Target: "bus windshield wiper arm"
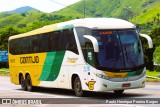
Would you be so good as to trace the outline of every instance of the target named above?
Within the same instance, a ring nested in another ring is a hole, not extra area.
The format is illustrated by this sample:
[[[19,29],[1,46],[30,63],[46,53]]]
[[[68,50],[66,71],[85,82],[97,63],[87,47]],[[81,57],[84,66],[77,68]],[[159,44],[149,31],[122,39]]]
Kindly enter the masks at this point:
[[[128,61],[128,55],[126,50],[126,46],[124,46],[125,50],[125,53],[127,61]]]

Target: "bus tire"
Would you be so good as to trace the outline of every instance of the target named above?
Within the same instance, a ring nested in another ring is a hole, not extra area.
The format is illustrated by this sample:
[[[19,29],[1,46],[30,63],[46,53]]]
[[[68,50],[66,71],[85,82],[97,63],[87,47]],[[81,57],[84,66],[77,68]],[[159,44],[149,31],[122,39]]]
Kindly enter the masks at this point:
[[[20,77],[20,83],[22,90],[26,91],[27,90],[26,81],[23,76],[22,74]]]
[[[34,86],[33,88],[32,83],[30,75],[27,75],[26,80],[26,86],[28,91],[33,91],[33,90]]]
[[[125,91],[123,90],[114,90],[114,93],[117,94],[121,94]]]
[[[74,81],[74,89],[76,96],[81,97],[82,97],[84,93],[83,92],[81,82],[79,77],[77,76]]]

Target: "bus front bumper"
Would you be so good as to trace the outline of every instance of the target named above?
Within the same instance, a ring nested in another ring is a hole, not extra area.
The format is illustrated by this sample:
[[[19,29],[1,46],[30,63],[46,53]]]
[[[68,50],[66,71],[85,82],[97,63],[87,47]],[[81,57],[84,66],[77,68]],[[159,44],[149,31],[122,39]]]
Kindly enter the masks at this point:
[[[115,81],[117,82],[108,80],[100,79],[99,80],[97,86],[97,90],[96,91],[106,92],[107,91],[122,90],[128,89],[141,88],[145,87],[146,77],[147,76],[143,76],[142,78],[136,80],[128,81],[121,81],[123,82],[119,81]]]

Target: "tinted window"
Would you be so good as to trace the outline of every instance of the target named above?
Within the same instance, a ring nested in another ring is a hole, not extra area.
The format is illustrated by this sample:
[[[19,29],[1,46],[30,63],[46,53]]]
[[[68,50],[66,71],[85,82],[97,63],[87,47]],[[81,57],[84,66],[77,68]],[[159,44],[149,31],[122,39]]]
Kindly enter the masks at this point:
[[[17,40],[11,40],[9,44],[10,47],[9,48],[11,54],[16,54],[14,55],[19,54],[21,53],[21,51],[20,44],[21,46],[20,41],[20,39],[15,39]]]
[[[54,39],[53,33],[47,33],[46,36],[46,41],[47,51],[55,51],[55,43],[54,41],[53,43]]]
[[[76,43],[74,34],[72,30],[66,30],[65,32],[64,30],[65,41],[66,39],[65,44],[66,51],[67,50],[69,50],[73,52],[78,54],[78,51]]]
[[[32,36],[30,42],[31,44],[30,45],[32,52],[32,53],[36,53],[39,52],[39,37],[37,36]]]
[[[14,44],[14,40],[11,40],[9,43],[9,50],[11,54],[15,54],[15,49]]]
[[[39,44],[39,52],[46,52],[47,51],[46,48],[46,34],[42,34],[38,35],[39,39],[38,38]]]
[[[71,30],[67,30],[52,32],[47,33],[43,34],[35,35],[28,37],[20,38],[11,40],[9,43],[10,48],[9,49],[10,53],[13,54],[18,55],[16,54],[20,54],[37,53],[44,52],[59,51],[68,50],[73,52],[77,54],[78,54],[77,46],[76,43],[73,31],[73,29]]]
[[[21,52],[24,54],[30,53],[31,52],[30,49],[29,44],[30,46],[30,38],[28,37],[23,38],[19,39],[21,43],[21,50],[22,48]]]

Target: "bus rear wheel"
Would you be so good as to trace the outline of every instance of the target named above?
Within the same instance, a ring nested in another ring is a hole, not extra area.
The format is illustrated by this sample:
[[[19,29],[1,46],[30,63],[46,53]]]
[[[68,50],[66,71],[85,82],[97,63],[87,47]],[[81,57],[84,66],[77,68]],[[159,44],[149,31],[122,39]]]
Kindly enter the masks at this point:
[[[31,79],[30,75],[27,75],[26,80],[26,86],[28,91],[33,91],[33,88]]]
[[[80,79],[79,77],[76,77],[74,81],[74,88],[76,96],[80,97],[83,96],[83,92]]]
[[[22,74],[20,77],[20,83],[22,90],[26,91],[27,90],[26,81],[23,76]]]
[[[114,90],[114,93],[117,94],[121,94],[125,91],[123,90]]]

